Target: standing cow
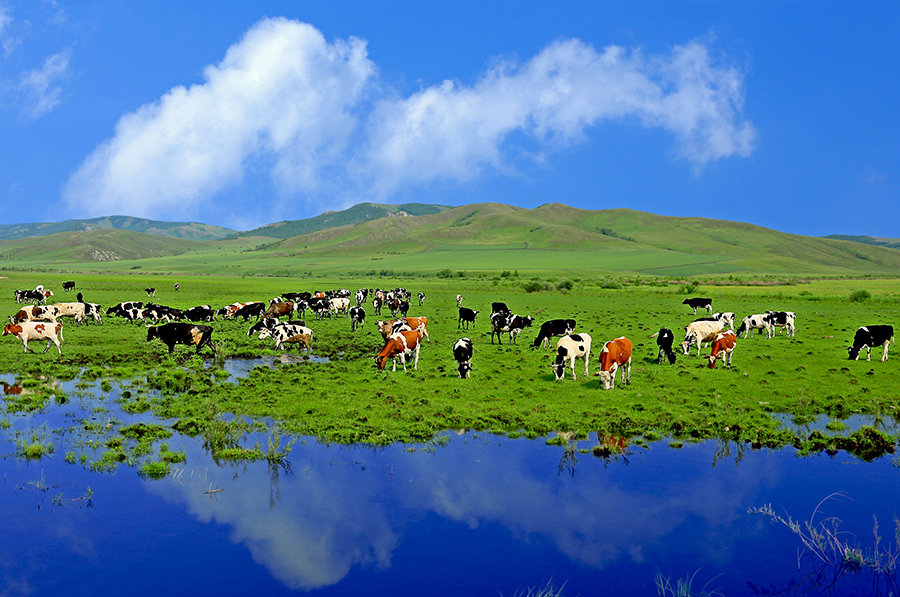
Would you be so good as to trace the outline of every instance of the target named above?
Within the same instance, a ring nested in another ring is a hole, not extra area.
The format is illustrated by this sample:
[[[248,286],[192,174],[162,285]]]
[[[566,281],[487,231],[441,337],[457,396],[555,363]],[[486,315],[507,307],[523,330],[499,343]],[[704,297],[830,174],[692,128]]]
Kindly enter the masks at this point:
[[[605,343],[600,358],[601,370],[594,375],[599,376],[603,389],[613,389],[617,369],[621,367],[621,378],[628,386],[630,383],[630,375],[632,359],[632,342],[624,336]]]
[[[563,379],[565,374],[565,369],[568,363],[571,367],[573,380],[577,379],[575,372],[575,362],[576,358],[583,358],[585,362],[584,375],[588,377],[589,365],[589,359],[592,339],[590,335],[584,333],[568,335],[561,338],[557,344],[557,350],[555,363],[550,367],[552,368],[557,380]]]
[[[867,353],[867,361],[870,361],[872,348],[878,346],[884,346],[883,355],[881,361],[884,362],[888,359],[888,351],[890,343],[894,341],[894,330],[892,325],[869,325],[858,328],[855,334],[853,345],[847,348],[850,360],[857,360],[862,349],[866,347]]]
[[[60,341],[63,340],[62,333],[62,324],[58,323],[50,323],[31,321],[24,321],[20,323],[10,323],[5,325],[2,335],[12,335],[23,341],[24,349],[24,353],[28,352],[28,344],[29,340],[46,340],[47,344],[42,354],[46,353],[52,343],[56,345],[60,355],[61,351]]]
[[[471,365],[471,361],[473,356],[474,350],[472,341],[469,338],[465,337],[457,341],[452,350],[455,359],[457,363],[459,378],[464,379],[470,377]]]
[[[201,348],[208,345],[215,355],[215,347],[210,339],[214,328],[210,326],[179,322],[171,322],[158,326],[147,326],[148,330],[147,343],[157,338],[168,348],[168,352],[172,354],[176,344],[192,345],[196,346],[196,353],[199,353]]]
[[[715,368],[715,363],[717,359],[723,359],[724,365],[729,367],[732,363],[733,352],[736,345],[736,334],[731,329],[717,334],[712,344],[711,353],[708,357],[709,361],[709,368]]]

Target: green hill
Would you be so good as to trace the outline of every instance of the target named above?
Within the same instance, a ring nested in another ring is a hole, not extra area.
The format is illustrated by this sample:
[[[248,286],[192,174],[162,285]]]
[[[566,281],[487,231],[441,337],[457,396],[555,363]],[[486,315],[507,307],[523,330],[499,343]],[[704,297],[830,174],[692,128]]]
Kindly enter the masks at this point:
[[[832,234],[824,237],[828,239],[845,240],[865,244],[900,249],[900,239],[894,239],[878,238],[870,236]]]
[[[418,216],[438,213],[448,208],[441,206],[417,203],[413,203],[398,205],[391,205],[367,203],[361,203],[347,209],[339,211],[330,211],[315,217],[301,220],[283,221],[271,224],[252,230],[238,233],[235,237],[260,236],[283,239],[334,227],[361,223],[387,217]]]
[[[226,228],[193,222],[168,222],[125,216],[108,216],[90,219],[67,220],[58,222],[0,225],[0,240],[10,240],[68,232],[88,232],[100,230],[125,230],[142,233],[160,235],[178,239],[200,241],[221,239],[234,235],[235,231]]]
[[[196,242],[124,230],[103,229],[85,232],[65,232],[44,236],[0,241],[0,264],[40,263],[47,266],[56,263],[98,263],[151,258],[175,255],[203,246]]]

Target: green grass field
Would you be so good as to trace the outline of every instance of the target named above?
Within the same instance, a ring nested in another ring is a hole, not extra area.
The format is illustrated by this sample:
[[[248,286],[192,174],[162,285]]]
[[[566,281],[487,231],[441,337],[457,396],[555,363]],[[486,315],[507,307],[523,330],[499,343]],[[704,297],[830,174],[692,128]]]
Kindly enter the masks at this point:
[[[590,432],[627,437],[636,442],[663,436],[684,439],[722,438],[758,446],[796,445],[801,451],[839,448],[866,454],[862,437],[810,427],[814,421],[842,420],[861,413],[883,420],[897,417],[898,354],[884,362],[848,361],[845,348],[859,325],[898,322],[900,279],[817,280],[802,284],[780,285],[702,285],[692,289],[692,295],[714,297],[713,308],[743,315],[774,309],[797,312],[797,337],[739,340],[732,368],[707,369],[705,359],[681,355],[675,365],[656,365],[656,345],[649,336],[665,325],[678,335],[694,316],[683,304],[684,286],[637,278],[533,278],[514,274],[475,278],[332,277],[326,278],[64,274],[10,272],[0,282],[0,300],[7,315],[16,312],[12,289],[45,284],[62,300],[75,298],[60,291],[60,282],[71,277],[88,300],[108,306],[124,300],[146,300],[145,286],[157,287],[155,302],[183,308],[205,303],[217,307],[239,300],[266,300],[284,291],[399,286],[428,294],[423,307],[412,306],[410,316],[428,316],[431,341],[423,344],[418,371],[379,372],[371,359],[384,343],[375,330],[371,305],[364,330],[352,333],[347,317],[315,321],[308,312],[307,324],[314,329],[314,355],[328,358],[326,363],[295,356],[272,367],[258,367],[245,379],[230,382],[222,368],[227,361],[276,354],[270,342],[247,336],[248,322],[214,321],[217,356],[196,357],[190,348],[179,346],[171,357],[160,343],[147,343],[145,326],[107,317],[103,326],[65,324],[63,354],[23,354],[20,341],[6,336],[0,344],[0,369],[40,388],[53,378],[118,379],[130,385],[124,406],[131,411],[154,413],[179,430],[218,435],[234,414],[275,421],[286,430],[331,441],[375,443],[429,441],[443,430],[476,429],[512,435],[551,436],[555,431],[585,438]],[[592,374],[604,341],[624,335],[635,345],[632,385],[604,392],[595,377],[582,377],[555,381],[551,372],[552,350],[529,348],[538,328],[525,330],[516,346],[490,344],[488,321],[491,301],[505,301],[515,312],[544,320],[563,317],[578,319],[578,331],[593,336]],[[463,335],[475,343],[472,378],[457,378],[450,347]],[[24,404],[8,396],[4,403],[9,417],[22,410],[39,411],[55,394],[49,389]],[[474,330],[457,330],[456,293],[464,295],[463,305],[480,311]],[[871,295],[858,303],[848,298],[860,289]],[[528,283],[536,283],[544,290],[525,292]],[[797,427],[787,428],[780,423],[785,417]],[[228,437],[239,443],[239,430]]]

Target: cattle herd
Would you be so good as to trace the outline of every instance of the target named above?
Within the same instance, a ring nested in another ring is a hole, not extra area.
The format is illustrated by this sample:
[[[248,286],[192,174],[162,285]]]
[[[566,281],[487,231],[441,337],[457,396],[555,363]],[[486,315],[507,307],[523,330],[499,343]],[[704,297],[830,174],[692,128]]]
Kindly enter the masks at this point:
[[[255,319],[247,334],[274,341],[276,350],[293,346],[311,351],[313,332],[304,321],[307,311],[317,320],[343,315],[349,317],[353,333],[362,328],[366,317],[365,305],[371,303],[372,313],[380,316],[386,307],[390,312],[391,319],[377,321],[377,329],[385,343],[373,359],[382,371],[390,358],[395,372],[398,359],[405,371],[408,360],[417,369],[422,341],[428,341],[428,317],[408,317],[412,293],[404,288],[389,290],[360,289],[353,295],[346,289],[311,292],[287,292],[268,301],[236,302],[217,309],[205,304],[184,310],[142,301],[121,302],[102,311],[100,304],[86,302],[79,291],[76,301],[46,304],[54,292],[39,285],[32,290],[14,290],[17,303],[29,303],[19,308],[4,327],[3,335],[12,335],[22,340],[26,354],[29,341],[46,341],[45,353],[53,343],[60,353],[63,339],[61,318],[71,317],[76,324],[89,323],[103,324],[102,314],[148,324],[147,342],[158,338],[172,353],[176,344],[194,346],[197,353],[205,346],[215,353],[211,322],[216,319]],[[738,337],[749,339],[756,331],[770,339],[778,333],[794,337],[796,314],[789,311],[769,311],[744,317],[735,331],[735,313],[729,312],[713,313],[711,298],[688,298],[682,302],[694,311],[706,308],[708,316],[696,319],[686,326],[680,352],[687,356],[695,346],[699,357],[704,344],[709,344],[708,362],[712,369],[720,358],[726,366],[730,366]],[[555,358],[550,366],[557,380],[562,380],[568,367],[576,380],[575,361],[584,360],[584,375],[588,377],[592,340],[589,334],[576,331],[575,319],[550,319],[540,325],[530,348],[551,347],[551,339],[557,336]],[[595,373],[604,389],[613,389],[618,370],[623,384],[630,384],[633,345],[628,338],[620,337],[605,342],[600,352],[600,369]],[[492,302],[489,321],[491,343],[503,344],[504,334],[510,344],[517,344],[517,337],[527,328],[534,328],[534,318],[513,313],[504,302]],[[869,325],[858,328],[848,352],[850,359],[857,359],[864,348],[870,361],[872,348],[883,347],[882,361],[886,361],[894,333],[891,325]],[[460,378],[468,378],[473,368],[474,342],[463,336],[451,348]],[[675,333],[667,327],[649,336],[656,339],[659,364],[676,362]],[[462,306],[464,296],[457,294],[458,329],[474,329],[479,311]],[[75,289],[75,282],[64,282],[63,289],[67,292]],[[417,296],[419,306],[423,305],[426,295],[420,291]],[[146,288],[147,296],[154,296],[155,288]]]

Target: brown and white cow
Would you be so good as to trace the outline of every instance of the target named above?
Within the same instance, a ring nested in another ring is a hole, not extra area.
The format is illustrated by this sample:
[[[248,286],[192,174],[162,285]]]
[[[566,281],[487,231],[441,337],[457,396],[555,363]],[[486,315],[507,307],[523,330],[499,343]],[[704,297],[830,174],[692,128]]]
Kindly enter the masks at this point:
[[[601,370],[594,374],[599,376],[603,389],[613,389],[617,369],[621,367],[622,372],[621,375],[622,380],[626,385],[630,385],[630,375],[632,360],[632,342],[624,336],[610,341],[605,344],[601,352],[600,359]]]
[[[702,342],[712,342],[717,334],[724,330],[726,323],[721,319],[711,320],[696,320],[685,327],[685,338],[682,344],[682,348],[685,355],[689,354],[691,345],[696,343],[697,349],[697,355],[700,355]]]
[[[709,368],[715,368],[715,363],[717,359],[723,359],[724,365],[729,367],[732,363],[732,358],[734,349],[736,345],[736,335],[734,331],[728,330],[717,334],[712,344],[711,353],[708,357],[709,361]]]
[[[47,344],[42,354],[47,352],[51,343],[55,344],[60,355],[61,351],[60,341],[63,340],[62,333],[62,324],[58,323],[50,323],[30,321],[22,321],[24,322],[6,324],[2,335],[12,335],[23,341],[24,348],[24,352],[28,353],[28,342],[31,340],[46,340]]]
[[[399,356],[405,373],[406,371],[406,361],[408,357],[413,357],[414,370],[417,370],[417,365],[419,357],[420,343],[423,333],[423,328],[421,327],[416,330],[406,330],[393,335],[388,338],[384,346],[375,358],[377,365],[380,370],[384,370],[388,358],[392,359],[393,363],[392,371],[396,372],[396,360]]]
[[[18,323],[26,321],[45,321],[55,323],[60,315],[60,309],[54,305],[44,306],[46,305],[30,305],[22,308],[14,315],[10,319],[10,323]]]

